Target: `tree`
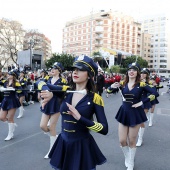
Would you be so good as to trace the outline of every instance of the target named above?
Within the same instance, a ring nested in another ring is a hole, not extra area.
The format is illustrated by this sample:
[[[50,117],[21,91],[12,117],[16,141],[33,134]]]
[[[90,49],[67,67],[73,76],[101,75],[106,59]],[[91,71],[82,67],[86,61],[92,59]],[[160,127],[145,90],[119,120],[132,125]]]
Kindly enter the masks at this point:
[[[110,70],[109,68],[107,68],[107,72],[118,73],[120,72],[120,66],[116,65],[112,65],[114,66],[111,66]]]
[[[137,58],[137,63],[139,64],[141,68],[147,68],[148,66],[148,62],[141,57],[135,56],[130,56],[132,57],[127,57],[123,62],[122,64],[124,68],[128,68],[128,65],[136,61]]]
[[[25,32],[22,27],[22,23],[21,25],[19,22],[6,19],[5,20],[4,18],[0,20],[0,47],[1,45],[0,54],[1,58],[0,62],[2,63],[2,59],[4,63],[5,62],[10,59],[15,63],[17,63],[17,52],[22,49],[23,39]]]
[[[70,70],[72,66],[74,61],[74,57],[72,55],[63,53],[62,54],[58,54],[54,53],[53,56],[54,57],[52,57],[48,60],[46,60],[45,64],[47,68],[53,67],[51,66],[56,62],[60,62],[66,70]]]

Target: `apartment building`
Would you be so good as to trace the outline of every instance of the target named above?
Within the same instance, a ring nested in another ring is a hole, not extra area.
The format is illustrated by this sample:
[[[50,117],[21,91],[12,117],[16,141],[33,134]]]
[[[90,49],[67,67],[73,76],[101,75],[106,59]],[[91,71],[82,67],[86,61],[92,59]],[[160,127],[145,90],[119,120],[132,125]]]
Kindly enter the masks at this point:
[[[149,69],[150,67],[150,59],[151,55],[150,57],[151,45],[151,39],[152,35],[147,33],[142,33],[141,36],[141,55],[140,55],[144,60],[148,61]]]
[[[170,69],[170,30],[170,19],[168,15],[164,14],[160,14],[160,15],[149,16],[145,17],[142,21],[142,32],[146,33],[151,35],[151,46],[149,58],[149,69],[155,72],[159,75],[169,77]]]
[[[87,54],[85,55],[91,56],[94,51],[97,51],[102,48],[106,48],[111,49],[117,51],[121,51],[129,53],[135,55],[140,55],[141,51],[140,52],[141,45],[140,47],[141,41],[141,24],[137,22],[130,16],[125,15],[119,12],[112,12],[111,10],[106,12],[102,11],[96,13],[94,12],[86,16],[77,18],[67,22],[63,30],[63,34],[62,51],[68,53],[76,55]],[[117,52],[116,53],[118,56]]]

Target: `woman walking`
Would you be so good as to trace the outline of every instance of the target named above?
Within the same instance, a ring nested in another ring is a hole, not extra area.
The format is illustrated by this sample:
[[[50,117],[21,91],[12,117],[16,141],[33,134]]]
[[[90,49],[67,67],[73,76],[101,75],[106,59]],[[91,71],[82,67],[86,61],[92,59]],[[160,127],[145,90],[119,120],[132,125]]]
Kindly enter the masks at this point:
[[[62,116],[62,130],[55,143],[49,155],[51,159],[50,163],[53,168],[57,170],[95,170],[97,165],[105,163],[106,159],[100,150],[95,141],[90,133],[90,130],[106,135],[108,132],[108,125],[105,114],[104,109],[104,105],[102,97],[95,92],[94,78],[97,74],[97,66],[92,59],[86,56],[75,57],[75,62],[73,63],[73,67],[72,80],[70,86],[77,93],[66,93],[61,103],[60,112]],[[59,87],[48,84],[48,87],[40,81],[39,88],[43,87],[43,89],[59,90],[59,89],[66,91],[67,86]],[[44,98],[43,105],[51,98],[52,92],[42,91],[40,96]],[[95,113],[97,121],[93,121],[92,118]],[[79,93],[83,91],[84,93]]]
[[[14,121],[14,117],[17,107],[18,109],[21,105],[17,94],[21,93],[23,91],[19,90],[23,88],[21,86],[20,84],[17,80],[17,72],[14,70],[10,70],[12,71],[8,72],[8,76],[6,81],[0,82],[0,84],[4,86],[6,88],[13,88],[17,90],[13,91],[4,91],[4,98],[1,104],[0,119],[2,122],[8,121],[8,126],[9,130],[8,131],[8,135],[5,139],[5,141],[11,140],[14,136],[15,126],[16,128],[16,123]]]
[[[58,135],[56,133],[56,127],[58,119],[60,115],[59,108],[60,110],[60,101],[59,99],[55,94],[52,99],[49,102],[43,109],[41,107],[42,115],[40,125],[41,129],[45,132],[49,132],[50,136],[50,148],[48,152],[45,156],[44,158],[46,159],[50,158],[48,156],[51,149]],[[53,85],[62,85],[66,84],[66,80],[61,77],[61,74],[64,69],[61,63],[57,62],[55,62],[51,70],[51,75],[52,77],[46,82]]]
[[[144,82],[141,82],[140,77],[140,68],[138,64],[137,63],[133,63],[128,66],[128,69],[126,74],[125,81],[121,83],[122,92],[123,98],[123,102],[115,118],[119,123],[118,129],[119,139],[120,145],[125,157],[125,165],[127,168],[127,170],[133,170],[134,166],[134,162],[136,151],[136,140],[138,133],[141,124],[147,121],[146,115],[142,106],[144,102],[145,103],[154,99],[157,94],[153,89]],[[143,99],[141,98],[144,91],[151,94],[147,97]],[[118,83],[114,83],[114,84],[110,86],[112,87],[113,89],[114,90],[121,85]]]

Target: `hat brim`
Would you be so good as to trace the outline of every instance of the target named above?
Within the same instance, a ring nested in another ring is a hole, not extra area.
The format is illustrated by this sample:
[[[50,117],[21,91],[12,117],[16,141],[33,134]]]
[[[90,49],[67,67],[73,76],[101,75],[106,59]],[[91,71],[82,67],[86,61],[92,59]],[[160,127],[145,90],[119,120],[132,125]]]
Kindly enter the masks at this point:
[[[85,65],[80,65],[77,63],[73,65],[72,68],[72,69],[77,68],[82,71],[88,71],[87,67],[83,66]]]
[[[128,68],[128,70],[131,69],[135,69],[133,70],[139,71],[139,68],[135,66],[132,66]]]

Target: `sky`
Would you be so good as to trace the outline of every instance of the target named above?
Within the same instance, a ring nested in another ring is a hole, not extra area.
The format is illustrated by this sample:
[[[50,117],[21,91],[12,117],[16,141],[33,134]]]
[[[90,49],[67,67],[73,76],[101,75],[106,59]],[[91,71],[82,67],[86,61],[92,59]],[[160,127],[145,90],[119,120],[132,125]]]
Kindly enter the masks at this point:
[[[42,33],[51,40],[52,52],[61,53],[62,51],[62,30],[66,22],[77,17],[82,16],[89,15],[93,9],[93,11],[98,11],[103,10],[107,11],[111,9],[113,11],[119,11],[137,18],[141,17],[145,15],[152,15],[169,11],[169,5],[166,4],[170,1],[168,0],[88,0],[84,1],[80,0],[0,0],[0,18],[6,18],[19,21],[23,26],[23,28],[28,29],[37,29],[41,33]]]

